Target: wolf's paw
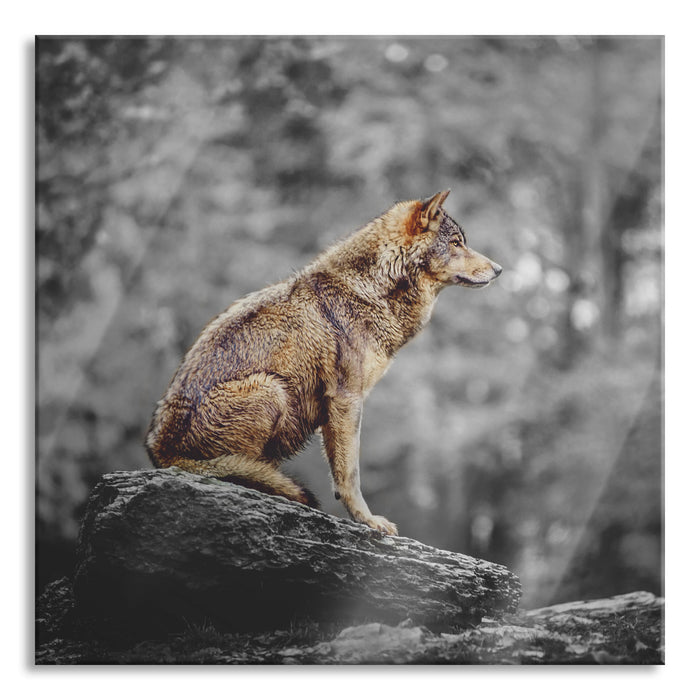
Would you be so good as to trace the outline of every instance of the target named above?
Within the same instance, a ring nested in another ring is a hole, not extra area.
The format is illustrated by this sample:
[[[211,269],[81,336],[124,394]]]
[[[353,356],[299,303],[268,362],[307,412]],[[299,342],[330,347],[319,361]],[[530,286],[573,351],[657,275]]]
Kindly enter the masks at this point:
[[[382,516],[369,516],[364,522],[370,527],[385,534],[397,536],[398,534],[398,530],[395,524],[391,522]]]

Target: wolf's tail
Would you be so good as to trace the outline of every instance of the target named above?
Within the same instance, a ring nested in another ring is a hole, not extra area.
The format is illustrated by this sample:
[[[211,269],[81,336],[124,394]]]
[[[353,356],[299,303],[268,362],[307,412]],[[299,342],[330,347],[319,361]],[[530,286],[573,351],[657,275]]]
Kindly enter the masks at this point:
[[[176,466],[182,469],[193,473],[215,478],[273,495],[278,495],[314,508],[319,508],[320,504],[315,495],[308,489],[291,478],[280,472],[274,465],[243,455],[227,455],[207,460],[197,460],[186,458],[175,458],[167,466]]]

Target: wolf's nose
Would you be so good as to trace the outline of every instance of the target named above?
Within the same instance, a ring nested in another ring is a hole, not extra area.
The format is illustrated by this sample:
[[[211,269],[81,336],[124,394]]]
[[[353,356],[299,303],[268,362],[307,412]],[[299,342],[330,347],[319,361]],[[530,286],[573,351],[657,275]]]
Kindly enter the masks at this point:
[[[492,262],[491,265],[494,273],[496,277],[500,275],[503,269],[501,266],[496,263]]]

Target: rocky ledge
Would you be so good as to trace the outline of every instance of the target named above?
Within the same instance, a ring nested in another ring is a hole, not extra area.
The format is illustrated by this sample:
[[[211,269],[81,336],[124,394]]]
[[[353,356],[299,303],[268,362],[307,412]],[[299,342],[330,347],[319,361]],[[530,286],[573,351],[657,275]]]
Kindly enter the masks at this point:
[[[502,566],[400,537],[385,537],[365,527],[282,499],[173,469],[111,473],[104,476],[91,495],[80,534],[75,577],[51,583],[37,601],[37,664],[101,663],[354,664],[362,663],[451,664],[662,664],[662,600],[643,591],[603,600],[570,603],[529,611],[519,610],[520,584],[516,576]]]

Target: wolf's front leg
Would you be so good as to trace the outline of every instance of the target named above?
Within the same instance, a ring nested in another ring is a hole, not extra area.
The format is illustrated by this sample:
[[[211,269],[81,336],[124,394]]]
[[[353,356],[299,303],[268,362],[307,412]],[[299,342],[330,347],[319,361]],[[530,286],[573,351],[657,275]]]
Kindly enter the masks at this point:
[[[359,458],[359,444],[362,409],[362,399],[358,397],[343,397],[333,397],[330,403],[328,413],[328,422],[322,429],[324,447],[331,469],[337,496],[342,502],[353,519],[366,524],[372,528],[390,535],[398,535],[396,525],[381,516],[376,516],[371,513],[362,495],[360,487]]]

